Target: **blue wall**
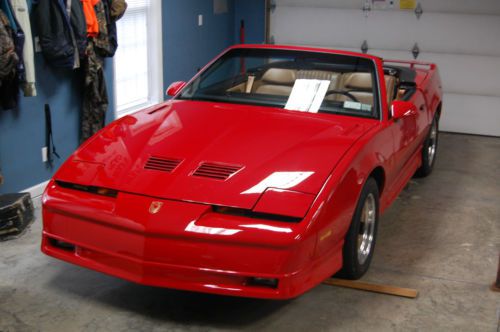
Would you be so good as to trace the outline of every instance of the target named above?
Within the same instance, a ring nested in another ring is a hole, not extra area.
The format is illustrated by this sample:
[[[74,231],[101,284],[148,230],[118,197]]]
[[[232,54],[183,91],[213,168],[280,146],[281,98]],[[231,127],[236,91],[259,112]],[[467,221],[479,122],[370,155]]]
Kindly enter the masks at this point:
[[[240,21],[244,18],[246,26],[246,43],[263,43],[265,39],[265,0],[228,0],[229,9],[226,14],[214,15],[213,1],[207,0],[172,0],[164,2],[162,14],[163,24],[164,85],[165,89],[174,81],[187,81],[196,74],[197,70],[205,65],[226,48],[239,42]],[[198,14],[204,15],[204,26],[198,26]]]
[[[265,0],[234,0],[234,4],[235,8],[234,13],[234,20],[235,32],[234,39],[235,43],[239,43],[240,39],[240,32],[241,20],[245,20],[245,44],[261,44],[265,42]]]
[[[0,193],[19,191],[48,180],[62,163],[78,146],[79,122],[82,99],[82,73],[53,69],[45,63],[41,54],[36,54],[36,69],[38,96],[31,98],[21,98],[18,110],[0,111],[0,167],[5,178],[5,184],[0,186]],[[199,69],[223,50],[239,41],[239,23],[242,18],[247,22],[247,43],[261,43],[264,39],[264,0],[228,0],[228,13],[215,15],[212,0],[169,0],[163,2],[162,16],[163,26],[164,84],[166,88],[173,81],[190,79]],[[45,146],[45,124],[43,108],[45,103],[50,103],[52,109],[54,140],[61,159],[55,161],[54,169],[48,169],[41,159],[41,148]],[[106,62],[106,77],[109,97],[111,103],[107,116],[107,123],[113,119],[113,72],[112,59]],[[204,15],[204,26],[198,27],[198,14]]]
[[[163,26],[164,83],[165,89],[174,81],[186,81],[196,74],[197,70],[205,65],[222,51],[234,43],[233,35],[234,31],[234,6],[232,1],[228,1],[228,13],[214,15],[213,1],[207,0],[176,0],[163,3],[162,15]],[[198,26],[198,17],[201,13],[204,18],[203,26]]]
[[[24,98],[21,93],[20,102],[16,110],[0,110],[0,166],[5,182],[0,187],[0,193],[16,192],[46,181],[68,156],[78,147],[79,133],[79,122],[82,100],[83,74],[79,71],[55,69],[47,65],[40,52],[35,57],[37,88],[37,97]],[[54,169],[50,169],[42,161],[41,149],[45,146],[45,122],[44,103],[49,103],[52,110],[52,115],[54,142],[61,159],[55,159]],[[106,77],[110,102],[113,103],[113,90],[111,84],[113,78],[112,63],[107,62],[106,67]],[[108,119],[112,112],[108,111]],[[32,28],[35,36],[37,32]],[[112,104],[109,109],[114,109]]]

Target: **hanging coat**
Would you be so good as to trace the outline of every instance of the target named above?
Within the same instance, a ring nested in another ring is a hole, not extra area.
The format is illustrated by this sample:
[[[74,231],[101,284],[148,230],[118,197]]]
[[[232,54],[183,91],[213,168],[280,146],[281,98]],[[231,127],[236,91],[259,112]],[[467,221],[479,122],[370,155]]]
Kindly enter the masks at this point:
[[[43,54],[48,63],[56,67],[69,68],[79,68],[80,58],[84,58],[87,42],[86,23],[81,2],[78,0],[38,0],[34,5],[33,16]],[[69,2],[70,10],[68,11],[66,7]]]
[[[20,82],[25,82],[25,69],[23,59],[23,51],[25,40],[25,36],[21,27],[14,14],[14,12],[10,0],[0,0],[0,7],[6,15],[9,21],[12,32],[13,40],[15,48],[15,51],[18,57],[16,72],[16,78],[5,83],[2,89],[2,107],[5,109],[13,109],[17,107],[19,98],[19,88]]]
[[[36,96],[34,52],[33,41],[31,30],[31,26],[28,6],[26,0],[10,0],[12,5],[13,13],[17,21],[24,33],[25,38],[23,48],[23,59],[25,71],[24,82],[21,82],[24,95],[28,97],[32,96]]]
[[[0,8],[0,109],[6,110],[15,108],[17,106],[19,90],[18,87],[19,78],[17,71],[19,60],[14,43],[14,32],[8,18]]]
[[[110,4],[110,15],[112,20],[116,22],[117,21],[122,18],[125,13],[128,6],[126,1],[124,0],[107,0]]]
[[[116,21],[120,19],[124,14],[127,8],[127,3],[123,0],[103,0],[95,7],[100,29],[99,35],[95,39],[96,52],[103,57],[113,57],[116,52],[118,45]]]
[[[82,143],[92,136],[105,126],[105,116],[109,105],[104,72],[104,62],[102,57],[110,57],[115,54],[117,47],[116,20],[122,17],[127,7],[126,2],[122,0],[116,1],[114,13],[112,15],[112,0],[101,0],[96,3],[94,8],[99,27],[99,32],[98,36],[89,39],[89,43],[87,49],[87,57],[83,60],[84,67],[85,79],[81,129],[81,141]]]
[[[13,32],[8,19],[4,12],[0,9],[0,82],[2,82],[15,74],[17,64],[19,60],[17,55],[15,49],[13,38]]]
[[[82,3],[83,11],[84,11],[87,28],[87,36],[90,37],[96,37],[99,33],[99,24],[97,19],[95,10],[94,8],[100,0],[80,0]]]
[[[108,98],[104,72],[104,65],[103,58],[96,54],[93,39],[90,39],[87,47],[86,56],[83,61],[83,68],[85,75],[83,106],[81,120],[81,130],[80,141],[82,143],[92,136],[105,126],[105,116],[108,109]]]

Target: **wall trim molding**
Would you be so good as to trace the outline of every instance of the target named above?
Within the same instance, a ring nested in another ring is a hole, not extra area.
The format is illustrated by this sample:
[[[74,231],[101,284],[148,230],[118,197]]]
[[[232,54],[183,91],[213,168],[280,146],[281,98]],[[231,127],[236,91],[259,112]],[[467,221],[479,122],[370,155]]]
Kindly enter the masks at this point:
[[[33,203],[34,207],[36,208],[40,208],[41,206],[41,198],[43,193],[49,182],[49,180],[34,186],[21,191],[22,192],[26,192],[30,193]]]

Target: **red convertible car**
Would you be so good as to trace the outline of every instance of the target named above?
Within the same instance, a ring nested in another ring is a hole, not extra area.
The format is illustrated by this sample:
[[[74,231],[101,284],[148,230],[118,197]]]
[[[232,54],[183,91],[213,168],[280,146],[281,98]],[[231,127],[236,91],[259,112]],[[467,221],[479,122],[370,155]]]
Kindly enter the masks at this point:
[[[42,252],[55,258],[141,284],[186,290],[256,298],[285,299],[298,296],[335,274],[352,279],[360,278],[367,270],[373,256],[379,218],[414,175],[427,176],[435,163],[442,94],[439,74],[434,64],[383,60],[375,56],[341,51],[286,46],[244,45],[229,48],[187,83],[173,83],[167,92],[173,99],[115,121],[90,139],[71,156],[51,180],[43,196],[43,229]]]

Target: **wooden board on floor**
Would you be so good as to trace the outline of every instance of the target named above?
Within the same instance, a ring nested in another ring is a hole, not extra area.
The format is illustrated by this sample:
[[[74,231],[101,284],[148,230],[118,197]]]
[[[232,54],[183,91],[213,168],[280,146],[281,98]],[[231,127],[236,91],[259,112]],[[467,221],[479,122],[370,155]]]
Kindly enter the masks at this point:
[[[414,289],[404,288],[395,286],[375,284],[357,281],[340,279],[327,279],[322,283],[327,285],[343,287],[361,290],[396,296],[408,298],[416,298],[418,295],[418,291]]]

